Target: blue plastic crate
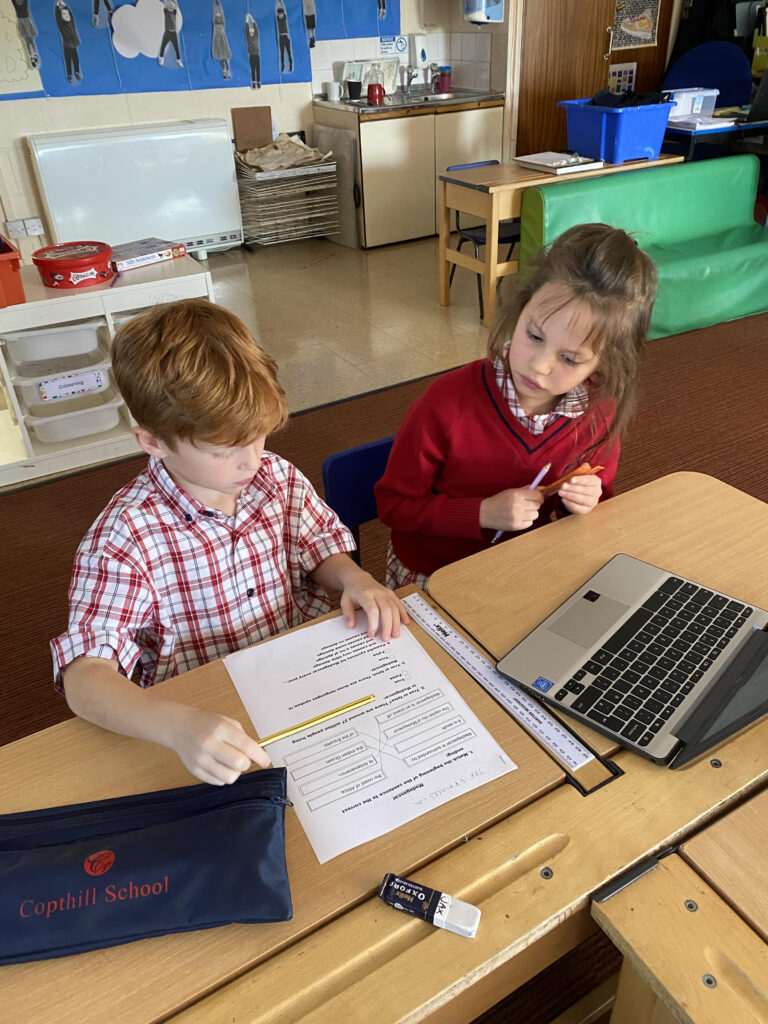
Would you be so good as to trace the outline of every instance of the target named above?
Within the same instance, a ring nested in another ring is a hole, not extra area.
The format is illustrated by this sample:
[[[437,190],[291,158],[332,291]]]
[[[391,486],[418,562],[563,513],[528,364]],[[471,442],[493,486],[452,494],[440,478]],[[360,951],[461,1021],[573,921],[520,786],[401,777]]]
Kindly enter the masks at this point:
[[[566,108],[568,149],[581,155],[614,163],[646,158],[654,160],[658,159],[668,118],[674,103],[664,103],[622,107],[610,107],[591,105],[588,99],[559,101],[557,105]]]

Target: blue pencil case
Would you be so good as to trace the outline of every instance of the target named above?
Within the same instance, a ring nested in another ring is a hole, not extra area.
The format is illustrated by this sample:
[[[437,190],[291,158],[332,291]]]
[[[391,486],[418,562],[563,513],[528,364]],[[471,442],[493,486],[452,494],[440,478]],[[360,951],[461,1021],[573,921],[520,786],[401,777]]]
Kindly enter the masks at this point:
[[[205,784],[0,816],[0,965],[57,957],[163,934],[214,927],[230,923],[260,923],[286,920],[293,916],[285,856],[286,769],[274,768],[244,774],[232,786],[216,787]]]

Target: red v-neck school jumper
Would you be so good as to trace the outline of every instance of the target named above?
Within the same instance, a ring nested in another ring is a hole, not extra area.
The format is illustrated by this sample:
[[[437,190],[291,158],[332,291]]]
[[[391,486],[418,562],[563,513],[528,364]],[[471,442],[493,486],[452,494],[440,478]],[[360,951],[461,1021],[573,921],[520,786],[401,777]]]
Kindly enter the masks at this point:
[[[547,461],[552,467],[542,482],[553,481],[582,462],[594,439],[603,437],[614,414],[613,402],[597,403],[577,419],[560,416],[539,435],[533,435],[512,413],[496,384],[492,361],[484,358],[444,374],[408,409],[395,440],[384,475],[375,487],[380,520],[390,527],[394,553],[409,570],[430,574],[438,568],[488,547],[495,532],[479,528],[481,500],[506,489],[528,486]],[[615,441],[600,445],[589,460],[606,468],[599,473],[603,484],[602,499],[611,496],[620,445]],[[534,527],[549,522],[552,511],[561,506],[556,495],[544,500]]]

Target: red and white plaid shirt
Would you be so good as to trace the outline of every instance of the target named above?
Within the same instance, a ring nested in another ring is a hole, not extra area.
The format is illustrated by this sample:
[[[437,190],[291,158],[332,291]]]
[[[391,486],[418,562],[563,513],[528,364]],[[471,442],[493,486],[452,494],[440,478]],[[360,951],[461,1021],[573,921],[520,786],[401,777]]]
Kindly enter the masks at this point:
[[[70,615],[68,632],[52,641],[56,685],[61,690],[63,670],[79,655],[115,659],[129,678],[139,663],[141,685],[145,687],[223,656],[330,610],[327,594],[309,575],[332,554],[355,550],[353,536],[315,492],[308,480],[291,464],[273,453],[265,452],[258,472],[241,494],[232,517],[204,506],[175,485],[161,461],[152,457],[146,470],[119,491],[88,531],[77,552],[69,593]]]
[[[521,405],[508,371],[507,356],[509,345],[503,350],[502,357],[494,360],[495,382],[514,416],[535,436],[540,434],[560,416],[575,418],[586,412],[588,405],[588,391],[584,384],[578,385],[562,396],[556,407],[550,412],[528,416]]]

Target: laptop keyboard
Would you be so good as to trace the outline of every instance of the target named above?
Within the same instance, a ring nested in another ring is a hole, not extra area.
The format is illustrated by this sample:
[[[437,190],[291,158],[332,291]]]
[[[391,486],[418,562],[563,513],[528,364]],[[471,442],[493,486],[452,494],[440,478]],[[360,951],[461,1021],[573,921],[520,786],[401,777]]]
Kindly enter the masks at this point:
[[[753,611],[751,607],[671,575],[591,657],[555,695],[555,700],[564,700],[570,694],[578,695],[569,707],[603,727],[640,746],[647,746],[665,723],[691,695],[696,696],[696,685],[709,667],[722,655]]]

